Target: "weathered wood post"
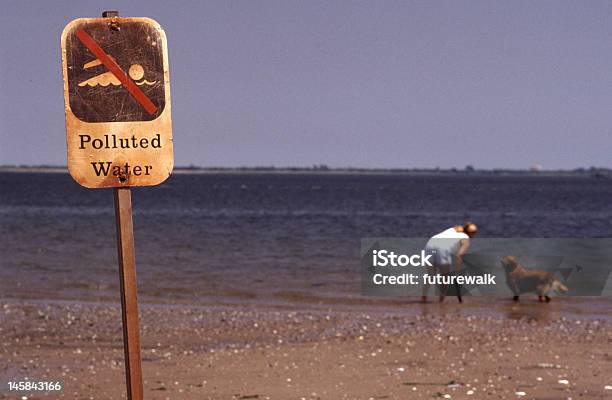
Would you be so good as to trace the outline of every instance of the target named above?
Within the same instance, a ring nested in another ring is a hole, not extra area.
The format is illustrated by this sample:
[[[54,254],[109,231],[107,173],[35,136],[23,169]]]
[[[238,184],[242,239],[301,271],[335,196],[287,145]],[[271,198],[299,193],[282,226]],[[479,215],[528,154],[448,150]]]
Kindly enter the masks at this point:
[[[128,400],[143,400],[142,371],[140,349],[139,318],[139,312],[137,298],[137,287],[134,240],[132,215],[131,190],[127,188],[114,188],[115,213],[116,219],[118,255],[119,266],[123,332],[127,394]]]

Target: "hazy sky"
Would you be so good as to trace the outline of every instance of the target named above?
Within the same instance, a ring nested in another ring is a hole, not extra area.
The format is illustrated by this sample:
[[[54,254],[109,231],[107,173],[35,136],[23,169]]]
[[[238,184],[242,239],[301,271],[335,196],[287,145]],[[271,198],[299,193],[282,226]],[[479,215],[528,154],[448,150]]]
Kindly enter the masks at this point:
[[[150,16],[165,28],[169,46],[176,165],[229,166],[309,166],[313,164],[368,167],[464,167],[467,163],[479,167],[527,167],[538,162],[546,168],[569,168],[594,165],[612,167],[612,2],[515,1],[418,1],[150,1],[3,1],[0,16],[0,164],[66,164],[60,41],[63,25],[77,17],[96,17],[105,9],[119,9],[123,16]]]

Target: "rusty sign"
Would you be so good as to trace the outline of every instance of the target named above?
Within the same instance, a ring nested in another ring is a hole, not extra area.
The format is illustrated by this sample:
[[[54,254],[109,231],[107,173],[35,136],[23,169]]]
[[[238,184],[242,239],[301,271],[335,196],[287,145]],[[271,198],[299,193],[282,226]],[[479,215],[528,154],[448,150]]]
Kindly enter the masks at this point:
[[[78,184],[91,188],[142,186],[156,185],[164,181],[171,173],[173,166],[173,149],[171,123],[171,110],[167,47],[165,33],[158,23],[148,18],[114,18],[83,18],[72,21],[64,29],[61,39],[69,171]]]

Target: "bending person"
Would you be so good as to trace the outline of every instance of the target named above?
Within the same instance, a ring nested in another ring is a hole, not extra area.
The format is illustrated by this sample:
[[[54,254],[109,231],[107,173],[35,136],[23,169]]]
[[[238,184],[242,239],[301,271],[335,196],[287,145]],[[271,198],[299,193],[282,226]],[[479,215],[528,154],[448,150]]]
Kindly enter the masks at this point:
[[[477,226],[473,223],[469,222],[462,226],[455,226],[435,235],[427,242],[425,250],[428,254],[432,254],[433,261],[432,266],[427,268],[427,273],[431,276],[438,274],[446,274],[459,271],[462,261],[462,257],[467,251],[470,245],[470,238],[473,238],[477,232]],[[423,282],[422,302],[427,302],[427,294],[430,286],[428,282]],[[440,295],[440,302],[444,301],[445,295],[441,290]]]

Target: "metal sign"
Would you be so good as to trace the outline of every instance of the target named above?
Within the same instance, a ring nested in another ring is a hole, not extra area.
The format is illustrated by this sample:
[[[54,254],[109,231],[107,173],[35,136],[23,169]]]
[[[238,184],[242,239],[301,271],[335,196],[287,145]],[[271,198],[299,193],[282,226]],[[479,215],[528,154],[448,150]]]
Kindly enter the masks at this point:
[[[159,184],[169,177],[173,167],[173,149],[171,123],[171,107],[166,36],[160,25],[149,18],[114,18],[83,18],[72,21],[65,28],[61,37],[68,155],[68,168],[73,178],[80,184],[88,188],[147,186]]]

